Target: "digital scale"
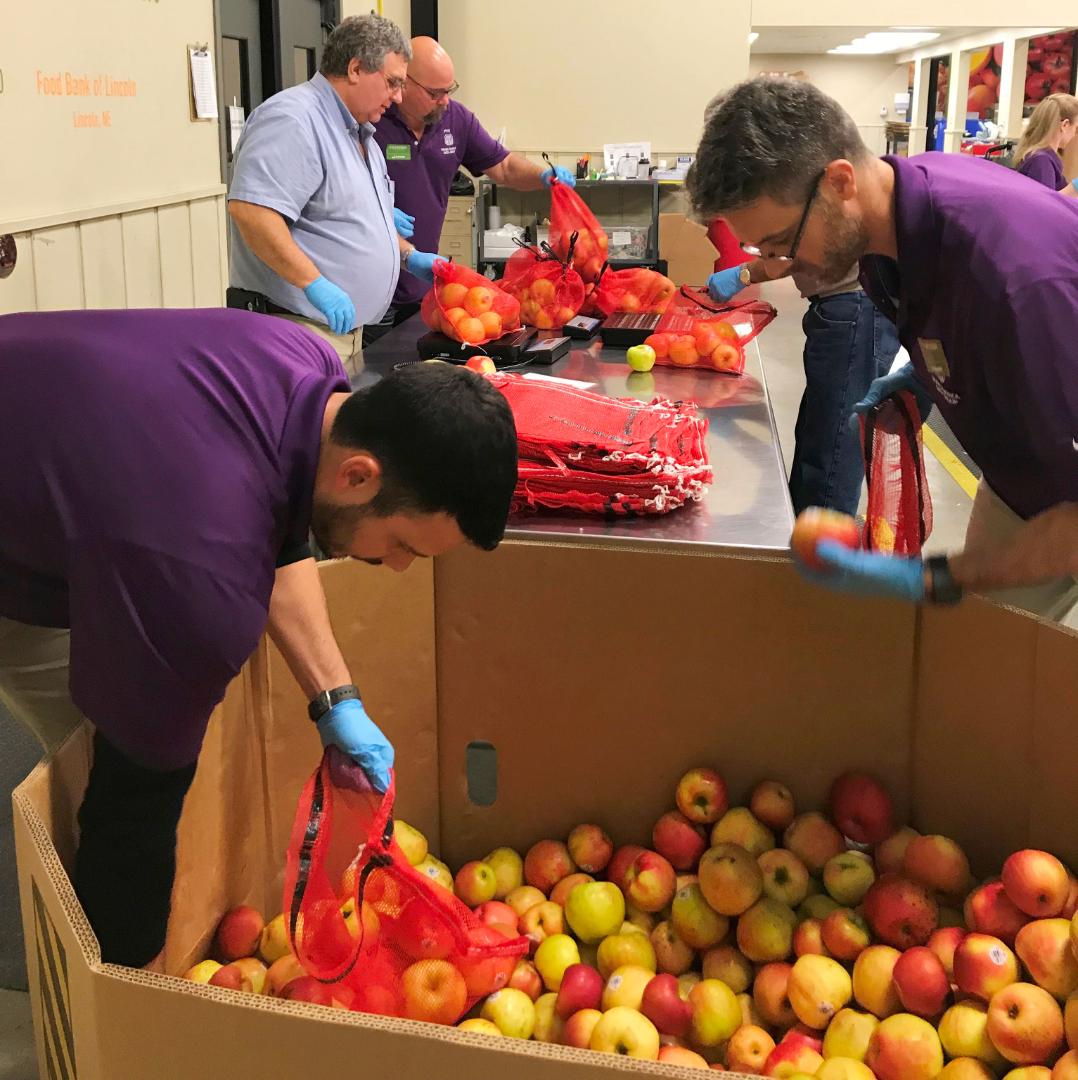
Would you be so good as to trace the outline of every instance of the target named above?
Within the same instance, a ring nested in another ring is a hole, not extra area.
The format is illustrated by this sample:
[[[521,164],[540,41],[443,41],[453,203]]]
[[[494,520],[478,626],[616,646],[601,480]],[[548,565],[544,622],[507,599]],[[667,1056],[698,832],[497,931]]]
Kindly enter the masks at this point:
[[[472,356],[485,356],[490,358],[498,368],[521,366],[531,363],[550,365],[568,353],[571,342],[569,338],[564,336],[543,338],[535,341],[537,330],[531,327],[521,327],[483,345],[472,345],[458,342],[439,332],[431,331],[418,339],[417,347],[420,358],[424,360],[434,359],[463,364]]]
[[[601,319],[583,315],[578,315],[564,324],[563,333],[571,338],[583,340],[589,339],[595,335],[602,323]]]
[[[652,334],[659,332],[660,322],[664,332],[691,333],[694,323],[692,316],[673,313],[667,315],[655,313],[623,313],[615,312],[603,322],[600,333],[604,346],[613,347],[627,347],[643,343]]]

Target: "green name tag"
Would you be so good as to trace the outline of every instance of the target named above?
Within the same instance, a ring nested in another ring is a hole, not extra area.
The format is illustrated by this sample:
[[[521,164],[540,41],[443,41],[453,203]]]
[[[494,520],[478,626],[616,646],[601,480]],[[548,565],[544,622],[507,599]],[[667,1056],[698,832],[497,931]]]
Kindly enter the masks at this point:
[[[411,146],[404,144],[388,144],[386,148],[386,157],[387,161],[406,161],[411,160]]]

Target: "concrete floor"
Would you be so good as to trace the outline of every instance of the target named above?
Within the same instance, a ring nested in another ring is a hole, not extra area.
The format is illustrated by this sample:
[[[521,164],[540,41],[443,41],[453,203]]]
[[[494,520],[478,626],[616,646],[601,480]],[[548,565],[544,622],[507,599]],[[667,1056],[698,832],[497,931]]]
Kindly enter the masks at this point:
[[[801,318],[806,306],[790,282],[779,282],[766,286],[766,298],[778,308],[780,316],[762,335],[759,342],[785,460],[788,464],[793,458],[793,431],[804,383],[802,361],[803,335],[801,331]],[[36,1076],[29,1002],[26,994],[13,991],[0,990],[0,1080],[33,1080]],[[934,531],[926,549],[931,552],[961,548],[970,509],[970,500],[931,454],[926,454],[926,469],[934,507]]]

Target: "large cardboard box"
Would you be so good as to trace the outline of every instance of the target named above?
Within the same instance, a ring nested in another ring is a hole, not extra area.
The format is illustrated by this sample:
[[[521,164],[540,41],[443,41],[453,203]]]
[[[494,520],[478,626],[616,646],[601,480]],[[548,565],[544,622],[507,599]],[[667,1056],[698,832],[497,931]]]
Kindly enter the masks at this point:
[[[670,279],[677,285],[703,285],[714,270],[714,263],[719,253],[707,237],[707,229],[683,213],[660,213],[659,235],[660,239],[660,258],[666,260]]]
[[[522,847],[586,820],[601,820],[619,842],[641,838],[670,803],[672,785],[685,767],[711,762],[725,774],[735,797],[765,775],[785,780],[803,805],[821,805],[832,777],[847,767],[863,767],[884,779],[913,825],[959,838],[980,874],[993,871],[1007,852],[1025,845],[1045,846],[1077,865],[1078,635],[975,599],[949,612],[838,598],[802,583],[788,562],[748,555],[508,543],[492,554],[464,550],[397,575],[352,563],[326,564],[322,571],[337,632],[371,709],[398,747],[400,815],[424,829],[451,863],[479,856],[500,842]],[[692,1072],[244,995],[104,964],[66,876],[77,838],[75,815],[87,777],[90,742],[80,731],[16,790],[15,810],[21,894],[41,1076],[102,1080],[208,1077],[390,1076],[395,1080],[491,1076],[528,1080],[583,1080],[614,1070],[692,1076]],[[297,794],[320,752],[298,690],[270,645],[262,644],[214,717],[183,819],[166,967],[174,975],[202,956],[221,912],[242,901],[278,911],[285,846]]]

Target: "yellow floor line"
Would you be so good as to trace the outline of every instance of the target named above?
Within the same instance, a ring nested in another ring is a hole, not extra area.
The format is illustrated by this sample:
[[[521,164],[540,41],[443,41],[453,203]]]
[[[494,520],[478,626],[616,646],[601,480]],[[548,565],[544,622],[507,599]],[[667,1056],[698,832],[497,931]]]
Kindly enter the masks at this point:
[[[924,445],[933,455],[961,489],[972,499],[975,495],[978,485],[978,480],[947,446],[938,435],[926,424],[922,429],[922,437]]]

